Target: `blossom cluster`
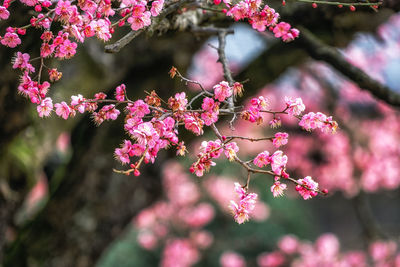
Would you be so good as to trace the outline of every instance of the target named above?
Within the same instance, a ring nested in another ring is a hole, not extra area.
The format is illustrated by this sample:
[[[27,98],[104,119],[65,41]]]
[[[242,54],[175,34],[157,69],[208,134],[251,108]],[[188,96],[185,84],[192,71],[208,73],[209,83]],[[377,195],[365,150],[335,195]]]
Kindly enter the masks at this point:
[[[268,28],[273,33],[276,38],[281,38],[285,42],[289,42],[293,40],[299,36],[299,32],[296,28],[292,28],[290,24],[285,22],[278,22],[279,14],[272,8],[267,5],[262,6],[262,0],[248,0],[240,1],[233,5],[231,0],[224,0],[224,4],[227,6],[226,15],[232,17],[236,21],[240,20],[247,19],[251,25],[253,29],[262,32]],[[218,5],[221,3],[221,0],[214,0],[214,3]]]
[[[211,166],[215,166],[215,164],[212,160],[220,157],[223,151],[225,155],[231,162],[233,160],[239,150],[239,148],[235,142],[232,142],[227,144],[220,142],[222,141],[218,139],[214,141],[203,141],[201,145],[199,154],[197,155],[198,159],[195,163],[192,164],[190,171],[200,177],[203,176],[204,172],[209,170]]]
[[[338,239],[334,234],[328,233],[322,235],[316,240],[314,244],[306,241],[300,241],[296,236],[290,235],[283,236],[278,243],[278,249],[271,252],[265,252],[259,255],[257,259],[258,266],[263,267],[296,266],[360,266],[364,267],[371,266],[398,266],[400,263],[400,253],[397,252],[397,244],[393,241],[382,241],[378,240],[370,244],[367,252],[359,250],[344,252],[340,252],[340,243]]]
[[[185,172],[181,165],[175,161],[170,161],[163,166],[162,175],[162,182],[165,189],[165,198],[142,210],[133,220],[133,228],[137,233],[136,239],[139,245],[144,249],[148,251],[153,251],[162,250],[161,257],[160,266],[191,266],[197,263],[201,258],[204,251],[214,244],[214,236],[210,231],[203,229],[214,220],[215,213],[215,209],[211,203],[202,197],[200,184],[194,182]],[[224,210],[228,207],[228,199],[234,198],[236,193],[239,197],[241,205],[242,213],[239,217],[243,219],[250,215],[251,210],[258,211],[253,217],[258,221],[264,221],[268,216],[268,207],[262,201],[255,203],[256,193],[246,194],[239,184],[235,183],[235,189],[233,190],[231,179],[219,177],[211,180],[204,184],[209,196],[216,201],[221,203],[220,207]]]
[[[235,220],[238,224],[241,224],[249,220],[250,214],[253,210],[254,210],[257,197],[257,193],[247,193],[247,189],[246,191],[239,183],[235,183],[235,192],[237,193],[239,200],[237,204],[234,200],[231,200],[230,207],[231,210]]]
[[[152,251],[160,247],[163,247],[162,257],[160,265],[165,267],[172,266],[191,266],[199,260],[203,250],[208,248],[213,242],[213,236],[208,230],[201,229],[213,220],[215,213],[213,206],[201,199],[200,189],[185,173],[180,165],[175,162],[170,162],[164,165],[162,179],[163,185],[166,190],[166,199],[157,202],[151,206],[143,210],[134,218],[133,225],[138,232],[137,237],[138,244],[145,249]],[[176,233],[173,229],[181,229],[184,233],[184,235]]]
[[[72,1],[66,0],[55,1],[21,0],[22,4],[33,8],[33,16],[27,25],[18,27],[8,27],[5,34],[0,37],[0,43],[11,48],[15,48],[22,43],[21,37],[26,34],[28,28],[35,28],[41,31],[40,66],[37,80],[33,79],[31,74],[35,73],[30,54],[18,51],[14,60],[13,68],[22,70],[21,82],[18,90],[24,95],[28,96],[32,103],[37,104],[37,109],[41,117],[49,116],[51,110],[55,107],[64,119],[75,113],[63,102],[53,105],[53,101],[47,94],[50,88],[50,82],[54,82],[60,79],[63,74],[56,69],[48,68],[43,61],[47,58],[68,59],[76,54],[78,43],[84,43],[85,39],[95,36],[104,42],[111,39],[116,26],[121,27],[128,24],[133,31],[143,29],[151,24],[151,17],[158,17],[164,6],[164,0],[157,0],[149,1],[123,0],[116,6],[109,0]],[[236,20],[247,18],[256,30],[264,31],[269,26],[276,36],[288,41],[298,36],[298,30],[290,28],[289,24],[283,22],[277,23],[279,15],[266,5],[261,12],[261,1],[245,1],[232,5],[227,1],[226,5],[231,9],[226,13]],[[221,102],[232,95],[233,91],[240,91],[240,86],[231,88],[226,82],[218,85],[214,88],[216,99]],[[201,115],[207,126],[215,122],[218,115],[218,102],[215,107],[210,108],[207,112]],[[0,8],[0,20],[8,20],[12,15],[9,10],[14,2],[6,0]],[[196,115],[186,119],[193,122],[191,128],[201,134],[201,125],[196,125],[198,121]],[[49,81],[41,81],[42,71],[47,69]],[[61,29],[51,26],[55,23],[61,24]],[[104,120],[105,115],[101,112],[99,121]],[[109,110],[114,110],[111,105]],[[118,17],[117,21],[112,23]]]
[[[129,169],[120,173],[139,175],[141,164],[153,163],[160,150],[175,147],[178,155],[184,155],[186,151],[185,143],[180,139],[179,132],[181,126],[197,135],[203,135],[205,126],[215,127],[221,115],[240,115],[245,120],[259,124],[263,123],[263,113],[273,114],[272,125],[279,126],[280,122],[274,114],[288,114],[301,119],[301,126],[308,130],[320,127],[323,131],[336,127],[331,117],[313,119],[299,115],[306,109],[299,98],[295,100],[286,99],[286,109],[278,112],[270,110],[267,98],[262,96],[252,99],[250,108],[242,111],[236,109],[232,104],[234,97],[242,95],[243,85],[237,82],[230,84],[224,80],[215,85],[211,92],[205,91],[189,100],[185,92],[177,93],[164,102],[155,92],[150,92],[145,99],[129,100],[125,84],[117,86],[113,97],[100,92],[90,99],[80,94],[71,96],[71,100],[54,103],[49,94],[51,83],[58,81],[62,76],[61,72],[54,68],[48,68],[44,62],[47,58],[68,59],[76,54],[79,43],[83,43],[86,38],[95,36],[104,41],[110,40],[116,26],[121,27],[127,23],[134,32],[151,24],[151,18],[159,15],[164,5],[164,0],[142,1],[123,0],[116,7],[108,0],[80,1],[76,3],[68,0],[61,0],[56,2],[31,0],[21,0],[22,3],[34,9],[34,15],[27,26],[19,27],[9,27],[0,41],[3,45],[13,48],[21,44],[21,38],[30,27],[41,31],[41,40],[40,57],[34,59],[27,53],[17,52],[13,62],[13,68],[22,72],[18,91],[35,104],[39,117],[48,117],[53,112],[65,120],[74,116],[78,113],[90,113],[96,125],[115,120],[122,114],[124,115],[124,129],[129,136],[114,152],[116,159],[123,164],[129,164]],[[268,27],[279,38],[288,41],[297,37],[298,31],[285,22],[278,23],[278,14],[268,6],[261,7],[261,1],[246,1],[233,5],[225,3],[229,9],[226,14],[237,20],[247,18],[256,30],[263,31]],[[191,165],[190,171],[200,177],[216,163],[212,160],[219,158],[223,152],[229,161],[241,161],[237,156],[240,147],[235,142],[220,135],[217,140],[202,143],[197,161]],[[290,178],[285,169],[288,158],[281,151],[277,151],[270,156],[266,154],[263,160],[261,154],[254,159],[254,164],[260,168],[264,159],[264,166],[270,163],[275,180],[273,192],[275,196],[282,194],[285,185],[279,182],[279,177]],[[253,194],[247,194],[235,208],[235,214],[243,214],[235,219],[240,223],[248,219],[248,214],[254,208],[255,198],[248,199]],[[271,140],[276,149],[288,143],[288,133],[278,132]],[[8,19],[10,15],[9,8],[12,2],[6,0],[0,10],[0,19]],[[202,109],[192,109],[196,103]],[[115,23],[111,22],[116,16],[120,17]],[[36,59],[39,67],[32,65]],[[53,27],[54,22],[62,27]],[[242,204],[247,207],[242,212]],[[195,103],[196,98],[203,102]],[[48,71],[46,76],[42,70]]]

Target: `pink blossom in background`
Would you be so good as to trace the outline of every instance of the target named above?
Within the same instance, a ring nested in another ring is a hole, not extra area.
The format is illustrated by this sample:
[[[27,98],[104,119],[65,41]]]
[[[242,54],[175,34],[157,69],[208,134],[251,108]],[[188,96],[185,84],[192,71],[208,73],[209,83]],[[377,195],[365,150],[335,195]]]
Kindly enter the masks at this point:
[[[153,233],[145,231],[141,231],[143,232],[139,232],[137,237],[137,241],[141,247],[142,247],[148,250],[151,250],[155,248],[157,244],[157,238]]]
[[[210,247],[214,240],[213,234],[211,232],[204,230],[200,231],[195,231],[191,233],[190,237],[193,243],[201,249],[205,249],[209,247]]]
[[[26,208],[28,212],[32,209],[42,200],[47,196],[48,192],[48,187],[47,178],[46,176],[43,172],[36,183],[28,194],[25,201],[26,201]]]
[[[266,220],[270,217],[271,213],[269,206],[265,203],[261,201],[257,201],[254,208],[253,212],[251,215],[251,219],[258,222],[262,222]]]
[[[199,252],[192,244],[188,239],[172,239],[167,241],[167,243],[162,253],[162,260],[160,265],[163,267],[187,267],[191,266],[196,263],[199,259]]]
[[[286,235],[279,240],[278,245],[279,249],[286,254],[290,255],[296,253],[298,250],[299,245],[299,241],[297,237],[293,235]]]
[[[388,258],[392,257],[396,254],[397,246],[396,242],[392,241],[377,241],[372,243],[369,247],[369,252],[371,257],[375,263],[381,262],[385,262]]]
[[[246,263],[244,257],[241,255],[235,252],[231,251],[227,251],[223,253],[220,258],[220,265],[223,267],[246,267]]]
[[[318,251],[320,256],[327,259],[331,259],[335,257],[334,256],[338,254],[340,250],[340,244],[338,239],[335,235],[328,233],[322,235],[316,240],[315,244],[317,251]]]
[[[58,137],[56,142],[56,146],[59,151],[65,154],[70,146],[70,134],[67,132],[62,132]]]
[[[179,212],[184,222],[189,226],[193,228],[199,228],[204,226],[207,224],[214,218],[215,214],[214,208],[210,204],[206,203],[201,203],[189,209],[184,209]]]
[[[283,266],[283,265],[285,262],[285,258],[282,253],[278,252],[272,252],[270,253],[264,253],[258,256],[257,259],[257,263],[259,267],[276,267]]]
[[[278,249],[271,252],[265,252],[259,255],[257,259],[258,266],[262,267],[281,266],[307,267],[334,266],[364,267],[371,266],[385,266],[390,267],[395,266],[399,254],[396,255],[396,244],[392,241],[377,241],[371,244],[369,254],[358,250],[350,250],[345,252],[341,252],[339,239],[333,234],[329,233],[324,233],[313,243],[307,241],[303,241],[292,235],[287,235],[281,238],[278,244]],[[372,265],[368,263],[373,263]]]

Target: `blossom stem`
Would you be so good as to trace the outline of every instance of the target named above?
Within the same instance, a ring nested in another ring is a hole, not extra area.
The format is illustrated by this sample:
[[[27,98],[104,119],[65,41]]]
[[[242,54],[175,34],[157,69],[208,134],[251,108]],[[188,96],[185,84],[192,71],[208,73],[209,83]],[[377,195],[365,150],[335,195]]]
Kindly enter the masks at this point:
[[[377,2],[373,3],[367,2],[368,3],[362,2],[341,2],[331,1],[313,0],[296,0],[296,1],[309,3],[324,4],[333,5],[352,6],[378,6],[382,4],[382,2]]]

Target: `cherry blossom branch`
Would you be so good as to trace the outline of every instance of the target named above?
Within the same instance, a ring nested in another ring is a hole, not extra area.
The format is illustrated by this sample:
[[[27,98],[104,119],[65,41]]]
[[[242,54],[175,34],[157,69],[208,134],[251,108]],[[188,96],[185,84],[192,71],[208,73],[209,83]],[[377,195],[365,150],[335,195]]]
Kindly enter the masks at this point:
[[[137,164],[135,164],[133,168],[126,170],[121,170],[113,169],[114,172],[123,174],[128,175],[132,172],[136,173],[134,174],[136,175],[140,166],[144,159],[147,152],[148,152],[149,148],[148,146],[147,146],[143,154],[139,160]]]
[[[308,190],[317,192],[318,193],[323,195],[327,195],[328,193],[324,190],[316,189],[312,189],[305,185],[299,182],[295,179],[290,177],[285,177],[277,175],[275,172],[268,170],[256,169],[251,167],[249,162],[246,162],[242,160],[236,155],[234,157],[234,161],[238,163],[247,170],[248,173],[254,173],[267,174],[273,177],[279,177],[290,181],[295,184],[300,186]],[[214,133],[222,142],[226,142],[226,137],[222,136],[215,124],[213,124],[210,126]],[[244,187],[248,188],[250,180],[248,175],[248,181]]]
[[[229,32],[225,29],[221,29],[218,33],[218,57],[219,55],[218,61],[222,64],[224,75],[225,81],[226,79],[231,87],[235,82],[232,76],[232,74],[229,68],[228,60],[225,53],[226,41],[226,37]],[[233,110],[235,99],[235,97],[234,92],[228,99],[228,107]],[[234,129],[233,124],[236,119],[236,115],[235,113],[229,123],[231,129]]]
[[[364,234],[366,238],[369,242],[379,239],[383,239],[387,237],[381,228],[374,216],[368,202],[367,196],[365,192],[361,190],[358,194],[351,199],[351,201],[354,207],[357,218],[363,229]],[[329,100],[328,107],[331,112],[335,112],[335,108],[338,96],[334,84],[320,76],[313,69],[307,68],[307,74],[314,78],[314,80],[321,84],[321,87],[325,90]],[[353,128],[349,126],[347,122],[339,119],[338,121],[341,126],[342,130],[346,132],[350,140],[350,144],[354,152],[356,144],[358,141],[356,135],[354,132]],[[356,179],[360,180],[360,170],[356,167],[353,171],[353,175]],[[354,166],[358,166],[352,158]]]
[[[366,194],[362,191],[352,199],[358,220],[362,227],[365,235],[370,242],[380,239],[387,238],[387,237],[382,231],[373,215],[370,207],[369,207]]]
[[[182,75],[177,69],[173,67],[176,74],[181,80],[181,81],[185,81],[186,84],[189,83],[198,85],[203,92],[203,94],[210,96],[214,96],[213,95],[212,93],[207,91],[200,82],[193,80],[187,78]],[[173,77],[171,73],[172,79],[175,75],[174,73]]]
[[[275,138],[273,137],[256,138],[245,137],[241,136],[226,136],[226,140],[227,139],[231,141],[235,139],[238,139],[247,140],[251,142],[264,141],[269,140],[267,141],[271,141]]]
[[[338,50],[323,43],[307,29],[303,27],[299,27],[302,33],[299,39],[299,41],[309,54],[312,57],[317,60],[322,60],[328,63],[342,74],[356,83],[361,89],[369,91],[372,94],[377,98],[395,107],[400,107],[400,94],[395,92],[385,85],[374,79],[364,72],[364,71],[348,62],[346,59]]]
[[[368,3],[370,2],[364,3],[366,2],[342,2],[332,1],[310,0],[297,0],[295,1],[302,2],[310,3],[323,4],[331,5],[344,6],[378,6],[382,4],[382,2]]]

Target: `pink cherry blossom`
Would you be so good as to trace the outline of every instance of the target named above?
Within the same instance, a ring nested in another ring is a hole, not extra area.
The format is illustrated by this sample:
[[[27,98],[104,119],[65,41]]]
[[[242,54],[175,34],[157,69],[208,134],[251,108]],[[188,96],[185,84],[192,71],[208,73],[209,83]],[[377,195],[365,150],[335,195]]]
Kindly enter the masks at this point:
[[[161,10],[162,9],[164,4],[164,0],[157,0],[152,2],[152,6],[150,11],[152,15],[153,17],[154,15],[154,17],[159,15]]]
[[[128,140],[124,140],[124,142],[121,146],[121,148],[119,148],[115,149],[115,156],[121,163],[125,164],[130,162],[130,156],[133,156],[132,149],[133,151],[133,147],[131,141]]]
[[[140,17],[136,17],[132,16],[128,18],[127,22],[131,25],[131,29],[135,31],[150,25],[151,23],[151,18],[150,20],[151,13],[148,11],[146,11],[142,13]]]
[[[272,187],[271,185],[271,192],[272,192],[274,197],[283,196],[284,194],[284,190],[288,189],[287,188],[287,185],[283,183],[281,183],[278,181],[276,181],[273,185]]]
[[[285,97],[285,101],[287,106],[287,111],[289,115],[296,116],[300,115],[305,109],[305,106],[301,98],[296,98],[294,101],[293,99],[289,97]]]
[[[257,155],[253,161],[253,163],[257,166],[261,168],[267,165],[271,162],[268,151],[263,151]]]
[[[53,106],[52,99],[48,97],[44,99],[43,99],[41,103],[37,107],[37,111],[39,115],[39,117],[46,117],[50,116],[51,110],[52,112]]]
[[[299,183],[296,187],[296,191],[298,191],[301,196],[306,200],[310,198],[314,197],[319,193],[315,191],[318,190],[318,183],[313,180],[310,176],[308,176],[306,177],[298,180],[298,184]]]
[[[71,107],[76,110],[77,110],[81,113],[84,113],[86,109],[86,105],[87,106],[85,102],[86,99],[80,94],[76,95],[78,96],[71,96]]]
[[[204,121],[199,118],[199,114],[198,113],[194,113],[188,114],[185,113],[184,118],[185,127],[186,129],[191,131],[197,135],[199,135],[203,134],[203,129]]]
[[[231,161],[233,161],[235,157],[237,152],[239,151],[239,147],[237,146],[236,142],[232,142],[225,145],[225,147],[224,152],[226,157]]]
[[[116,100],[120,101],[124,101],[125,99],[125,92],[126,88],[124,84],[122,84],[116,87],[116,89],[115,96]]]
[[[169,98],[168,103],[170,107],[171,107],[173,111],[184,111],[188,102],[185,92],[183,92],[175,94],[175,97],[173,97]]]
[[[279,150],[277,151],[275,151],[273,155],[270,156],[271,166],[273,172],[278,175],[282,175],[283,174],[283,170],[287,167],[286,166],[288,160],[288,157],[285,155],[283,155],[283,152]]]
[[[17,68],[22,70],[26,70],[29,72],[35,72],[35,68],[29,63],[30,56],[26,53],[22,54],[22,53],[18,51],[14,60],[13,67],[15,69]]]
[[[19,37],[16,33],[13,33],[7,32],[3,37],[0,42],[5,46],[7,46],[11,48],[13,48],[21,44],[21,41]]]
[[[2,6],[0,6],[0,19],[4,20],[8,19],[10,14],[6,7]]]
[[[203,110],[211,112],[218,108],[219,102],[214,101],[214,99],[207,97],[206,96],[203,100],[202,107]]]
[[[218,121],[219,117],[218,116],[219,113],[217,109],[217,112],[212,112],[214,111],[209,112],[209,111],[201,113],[201,118],[206,126],[209,126],[214,123]]]
[[[257,197],[257,194],[253,193],[248,193],[241,187],[239,183],[235,183],[235,190],[238,195],[239,199],[239,202],[237,203],[233,200],[230,201],[230,203],[229,207],[234,217],[235,221],[239,224],[241,224],[249,220],[250,216],[250,213],[254,210]]]
[[[269,123],[270,127],[273,128],[277,128],[281,126],[282,122],[280,118],[276,118],[272,119]]]
[[[71,110],[67,103],[63,101],[61,103],[57,103],[54,105],[56,109],[56,114],[66,120],[69,116],[71,114]]]
[[[148,146],[150,147],[154,147],[159,138],[158,134],[155,130],[151,122],[146,122],[139,124],[132,134],[137,140],[140,145]]]
[[[135,101],[133,105],[130,102],[126,108],[130,113],[131,115],[136,116],[140,118],[142,118],[146,115],[150,113],[150,110],[148,106],[142,99]]]
[[[223,81],[213,87],[214,91],[214,97],[221,102],[232,95],[233,91],[232,89],[226,81]]]
[[[285,133],[279,132],[275,134],[275,136],[273,140],[273,145],[277,148],[278,148],[283,145],[286,145],[288,142],[288,133]]]
[[[280,22],[274,27],[273,32],[275,36],[276,37],[278,38],[284,36],[282,35],[286,35],[289,31],[291,27],[289,23],[284,22]]]

